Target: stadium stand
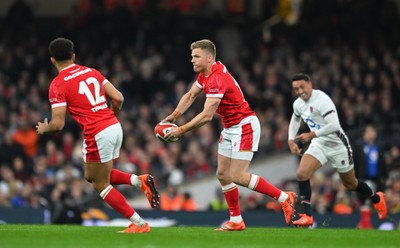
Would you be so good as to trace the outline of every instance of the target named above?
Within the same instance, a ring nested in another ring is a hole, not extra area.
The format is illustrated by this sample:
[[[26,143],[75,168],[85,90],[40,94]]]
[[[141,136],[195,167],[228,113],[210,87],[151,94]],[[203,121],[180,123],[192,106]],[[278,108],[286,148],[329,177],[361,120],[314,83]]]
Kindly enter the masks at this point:
[[[125,103],[119,117],[123,126],[125,140],[116,166],[121,170],[133,173],[151,173],[157,178],[162,191],[170,185],[179,186],[214,176],[216,161],[216,140],[222,127],[217,120],[197,130],[188,133],[176,143],[166,144],[159,141],[153,134],[154,125],[169,113],[194,78],[190,62],[190,42],[207,37],[216,42],[218,59],[226,63],[240,84],[248,100],[259,116],[262,126],[262,137],[256,159],[261,160],[278,153],[287,153],[287,131],[293,99],[290,82],[290,76],[299,71],[309,73],[315,86],[327,92],[335,102],[344,128],[352,142],[356,142],[366,124],[376,125],[389,174],[385,184],[390,213],[400,213],[400,33],[396,32],[400,18],[398,1],[329,1],[307,0],[302,5],[301,15],[296,24],[280,22],[269,28],[269,39],[263,36],[263,22],[275,14],[275,1],[221,1],[205,0],[180,2],[188,4],[174,5],[177,1],[122,1],[82,0],[65,15],[49,17],[37,16],[29,1],[17,1],[0,20],[0,164],[0,207],[48,208],[53,214],[52,223],[69,222],[61,218],[67,209],[79,214],[91,207],[104,208],[102,201],[83,179],[81,155],[81,135],[76,123],[69,119],[65,129],[56,136],[36,137],[33,127],[39,121],[49,117],[50,106],[47,100],[48,86],[55,73],[50,63],[46,45],[55,37],[64,36],[74,40],[80,63],[97,68],[124,93]],[[342,190],[331,170],[327,170],[313,177],[313,187],[320,189],[312,203],[318,213],[358,211],[357,198]],[[244,205],[247,210],[274,208],[267,200],[252,196],[251,200],[263,202]],[[202,102],[198,101],[194,109],[183,116],[183,122],[202,109]],[[133,199],[140,196],[129,189],[122,188],[123,193]],[[285,188],[296,187],[292,179],[279,182]]]

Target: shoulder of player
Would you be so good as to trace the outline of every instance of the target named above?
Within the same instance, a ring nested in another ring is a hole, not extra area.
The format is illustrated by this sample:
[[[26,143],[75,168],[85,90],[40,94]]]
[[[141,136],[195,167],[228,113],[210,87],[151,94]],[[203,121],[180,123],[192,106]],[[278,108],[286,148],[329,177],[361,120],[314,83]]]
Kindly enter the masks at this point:
[[[316,97],[319,98],[330,98],[324,91],[317,89],[313,89],[313,95],[314,93]]]
[[[326,104],[330,104],[334,105],[333,101],[329,95],[324,92],[320,90],[318,92],[318,96],[317,101],[320,103],[322,103],[326,105]]]
[[[305,102],[299,97],[298,97],[294,100],[293,105],[293,107],[297,107],[303,104],[305,104]]]

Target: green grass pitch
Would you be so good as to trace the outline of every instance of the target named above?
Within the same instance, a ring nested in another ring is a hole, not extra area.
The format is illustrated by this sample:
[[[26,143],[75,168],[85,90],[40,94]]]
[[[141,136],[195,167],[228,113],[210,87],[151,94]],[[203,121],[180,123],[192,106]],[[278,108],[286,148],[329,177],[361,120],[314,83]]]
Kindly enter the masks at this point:
[[[317,229],[279,228],[254,228],[248,227],[245,231],[235,232],[215,232],[212,227],[182,227],[152,228],[150,233],[138,234],[121,234],[116,232],[125,228],[123,227],[90,227],[66,225],[0,225],[0,248],[41,248],[54,247],[58,248],[69,247],[79,248],[88,247],[104,248],[109,247],[121,248],[126,247],[132,248],[147,247],[171,247],[204,248],[241,247],[245,248],[262,247],[344,247],[378,247],[387,248],[400,246],[400,230],[389,231],[346,229],[335,229],[321,228]]]

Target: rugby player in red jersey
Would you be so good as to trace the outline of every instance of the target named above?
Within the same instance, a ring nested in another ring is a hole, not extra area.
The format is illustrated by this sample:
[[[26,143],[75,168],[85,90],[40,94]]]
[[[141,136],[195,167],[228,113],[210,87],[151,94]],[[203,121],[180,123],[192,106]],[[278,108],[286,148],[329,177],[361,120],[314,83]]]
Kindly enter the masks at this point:
[[[243,186],[255,191],[269,196],[279,201],[283,210],[287,224],[291,225],[294,212],[295,193],[282,191],[271,184],[262,177],[247,172],[254,153],[258,148],[261,130],[259,119],[246,101],[239,85],[221,62],[216,60],[216,48],[213,42],[209,40],[200,40],[191,44],[191,53],[193,68],[195,72],[199,73],[197,79],[187,93],[183,95],[173,113],[166,117],[163,121],[175,122],[193,103],[198,95],[203,91],[206,97],[203,111],[185,124],[179,127],[173,128],[167,138],[176,138],[191,130],[199,127],[212,120],[214,114],[216,113],[221,117],[224,127],[219,138],[218,153],[218,166],[216,174],[222,188],[229,210],[230,220],[222,224],[216,231],[240,231],[246,228],[245,223],[242,218],[239,202],[239,193],[237,185]]]
[[[49,101],[51,105],[51,121],[45,120],[37,124],[36,130],[39,135],[48,134],[60,131],[64,128],[67,111],[82,129],[84,138],[82,151],[85,168],[85,179],[92,184],[94,188],[110,206],[132,222],[127,229],[121,232],[130,233],[150,232],[150,227],[133,208],[129,206],[125,198],[113,185],[126,184],[138,187],[146,196],[150,204],[154,209],[159,203],[159,196],[154,184],[154,178],[147,174],[138,176],[113,169],[113,160],[118,158],[123,138],[123,133],[120,123],[116,117],[123,104],[123,96],[100,72],[93,68],[75,64],[74,42],[64,38],[57,38],[50,43],[48,48],[51,56],[51,61],[59,73],[50,84],[49,93]],[[108,108],[107,99],[111,100],[111,106]]]

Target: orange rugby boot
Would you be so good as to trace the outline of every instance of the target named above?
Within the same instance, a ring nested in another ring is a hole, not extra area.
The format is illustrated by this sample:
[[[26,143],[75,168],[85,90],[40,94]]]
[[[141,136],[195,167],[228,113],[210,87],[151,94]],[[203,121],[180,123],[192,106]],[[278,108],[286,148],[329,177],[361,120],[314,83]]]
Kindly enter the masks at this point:
[[[384,196],[385,195],[381,192],[377,192],[376,194],[380,196],[380,201],[378,203],[374,203],[374,206],[378,213],[378,216],[380,220],[382,220],[386,218],[387,214],[387,209],[386,202]]]
[[[147,198],[151,207],[154,208],[158,206],[159,204],[159,200],[160,196],[158,192],[155,187],[154,182],[154,177],[150,175],[146,174],[138,176],[141,182],[141,184],[140,189]]]
[[[243,220],[239,223],[236,223],[231,221],[227,221],[221,225],[221,227],[215,229],[215,231],[241,231],[245,230],[246,226]]]
[[[291,225],[292,224],[292,220],[294,216],[295,210],[294,206],[297,199],[297,195],[293,192],[286,192],[288,195],[288,197],[286,201],[280,203],[281,206],[284,214],[285,220],[287,225]]]
[[[309,216],[305,214],[298,214],[302,217],[301,218],[293,222],[293,225],[297,227],[308,227],[312,226],[314,221],[312,216]]]
[[[132,223],[126,229],[122,231],[118,231],[118,233],[145,233],[150,232],[150,227],[148,223],[147,223],[143,226],[139,226]]]

